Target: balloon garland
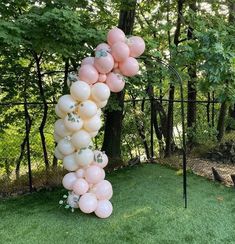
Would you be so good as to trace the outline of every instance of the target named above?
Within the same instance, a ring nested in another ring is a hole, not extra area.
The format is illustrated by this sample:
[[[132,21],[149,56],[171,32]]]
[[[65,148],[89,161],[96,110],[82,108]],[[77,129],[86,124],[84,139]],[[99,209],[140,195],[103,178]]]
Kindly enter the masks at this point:
[[[81,212],[88,213],[94,212],[99,218],[106,218],[110,216],[113,210],[110,200],[113,194],[112,184],[105,179],[105,173],[104,168],[108,163],[108,158],[106,154],[98,150],[93,150],[92,140],[97,134],[102,125],[101,116],[101,108],[105,107],[109,98],[111,92],[120,92],[125,86],[124,76],[130,77],[134,76],[138,73],[139,67],[138,61],[135,58],[139,57],[145,50],[145,44],[142,38],[137,36],[133,36],[127,39],[123,31],[118,28],[113,28],[108,32],[107,39],[107,43],[102,43],[97,46],[95,50],[95,57],[87,57],[82,60],[78,74],[69,74],[69,80],[73,82],[70,87],[70,94],[61,96],[55,108],[56,115],[60,118],[55,122],[54,131],[54,137],[57,144],[54,153],[57,159],[62,160],[64,168],[70,172],[65,175],[62,181],[63,186],[69,191],[68,196],[64,196],[65,200],[61,200],[60,204],[66,203],[65,208],[72,208],[72,212],[76,208],[80,208]]]

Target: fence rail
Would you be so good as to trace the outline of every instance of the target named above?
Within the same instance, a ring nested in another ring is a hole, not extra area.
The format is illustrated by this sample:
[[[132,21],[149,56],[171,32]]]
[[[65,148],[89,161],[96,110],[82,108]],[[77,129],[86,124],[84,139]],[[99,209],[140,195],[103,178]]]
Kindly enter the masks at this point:
[[[220,104],[221,102],[217,100],[191,100],[183,99],[185,100],[176,99],[170,100],[172,99],[158,98],[152,98],[152,99],[148,97],[144,97],[142,98],[132,99],[124,100],[124,103],[133,102],[133,99],[135,102],[150,101],[158,101],[167,102],[171,102],[182,103],[180,102],[189,103],[195,103],[200,104],[198,103],[213,104]],[[0,106],[8,106],[23,105],[26,103],[24,102],[0,102]],[[26,102],[28,106],[29,105],[44,105],[44,103],[42,102]],[[55,105],[58,103],[56,102],[48,102],[45,104],[50,105]]]

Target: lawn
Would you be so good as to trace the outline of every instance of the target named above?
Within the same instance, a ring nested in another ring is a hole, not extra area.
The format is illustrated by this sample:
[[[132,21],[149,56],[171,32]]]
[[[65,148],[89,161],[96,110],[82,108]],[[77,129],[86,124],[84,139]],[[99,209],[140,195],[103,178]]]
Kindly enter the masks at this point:
[[[112,200],[114,211],[111,217],[105,220],[99,219],[93,215],[86,215],[77,210],[73,213],[69,210],[59,207],[58,203],[65,191],[61,189],[56,189],[51,192],[47,191],[0,201],[0,243],[51,243],[85,243],[107,243],[145,243],[196,243],[200,244],[223,243],[235,243],[235,194],[234,189],[225,187],[194,175],[189,175],[189,206],[187,210],[183,209],[182,192],[182,177],[177,175],[174,170],[158,165],[147,165],[121,170],[110,174],[107,178],[113,183],[114,193]]]

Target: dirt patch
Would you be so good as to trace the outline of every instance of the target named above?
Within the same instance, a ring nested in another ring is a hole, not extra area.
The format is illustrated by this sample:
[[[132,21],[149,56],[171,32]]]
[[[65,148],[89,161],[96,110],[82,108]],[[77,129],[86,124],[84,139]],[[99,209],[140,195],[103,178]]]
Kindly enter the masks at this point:
[[[215,162],[216,161],[210,161],[205,159],[197,158],[187,158],[187,170],[191,170],[194,174],[202,176],[211,180],[215,180],[214,179],[212,171],[213,166],[222,178],[222,183],[226,185],[227,186],[232,186],[234,185],[232,180],[231,175],[235,174],[235,165],[228,164]],[[172,157],[172,158],[160,160],[161,165],[162,164],[169,165],[169,166],[177,169],[181,169],[182,167],[182,162],[180,157]]]

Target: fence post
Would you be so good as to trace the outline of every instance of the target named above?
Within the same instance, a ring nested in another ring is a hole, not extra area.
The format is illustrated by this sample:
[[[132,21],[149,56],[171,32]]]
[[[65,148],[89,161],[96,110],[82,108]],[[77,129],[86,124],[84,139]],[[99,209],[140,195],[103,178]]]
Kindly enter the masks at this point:
[[[31,192],[33,191],[32,182],[32,176],[31,165],[30,150],[29,133],[30,133],[29,124],[30,123],[29,118],[30,120],[28,112],[27,101],[25,97],[24,99],[24,108],[25,120],[25,124],[26,140],[26,150],[28,166],[28,170],[29,186],[29,191]]]
[[[151,139],[150,145],[151,143],[150,147],[151,145],[151,161],[153,161],[154,153],[154,147],[153,132],[153,96],[150,101],[151,102],[150,106],[151,105],[150,107],[151,111],[151,122],[150,120],[151,126],[151,136],[150,141]]]
[[[215,125],[215,121],[214,123],[215,117],[215,101],[214,90],[212,93],[212,127],[216,126]]]

